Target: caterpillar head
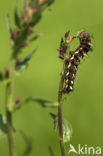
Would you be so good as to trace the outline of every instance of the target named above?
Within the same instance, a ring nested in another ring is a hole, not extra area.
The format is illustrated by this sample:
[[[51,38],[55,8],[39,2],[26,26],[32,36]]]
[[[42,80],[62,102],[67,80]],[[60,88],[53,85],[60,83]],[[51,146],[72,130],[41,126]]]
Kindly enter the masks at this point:
[[[80,44],[85,44],[83,45],[90,43],[91,43],[91,36],[86,30],[82,30],[78,35],[80,42]]]

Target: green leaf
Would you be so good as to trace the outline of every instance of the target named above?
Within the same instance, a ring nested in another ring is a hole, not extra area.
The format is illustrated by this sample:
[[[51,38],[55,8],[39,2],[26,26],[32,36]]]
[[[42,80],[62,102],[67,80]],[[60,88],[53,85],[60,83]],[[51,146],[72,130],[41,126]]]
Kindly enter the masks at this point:
[[[38,40],[39,35],[36,35],[29,40],[31,42],[36,40],[37,38]]]
[[[15,74],[18,76],[19,75],[27,69],[28,65],[27,64],[25,65],[20,66],[16,69]]]
[[[24,104],[28,104],[28,103],[32,102],[40,104],[43,108],[57,108],[58,107],[58,103],[56,102],[51,101],[39,98],[34,97],[30,97],[28,98],[23,101],[19,103],[14,105],[11,111],[12,112],[13,112],[20,109]]]
[[[30,154],[33,149],[33,143],[32,139],[28,138],[28,136],[22,131],[20,131],[24,141],[26,145],[25,151],[23,152],[23,156],[26,156]]]
[[[44,3],[40,6],[46,6],[44,7],[49,6],[53,3],[54,3],[55,0],[46,0],[48,1],[44,1]]]
[[[70,31],[69,31],[65,33],[65,38],[66,40],[69,35]]]
[[[30,53],[29,54],[19,65],[19,66],[26,65],[30,60],[34,53],[36,52],[37,48],[36,48]]]
[[[32,102],[37,102],[38,103],[43,107],[48,108],[46,107],[51,108],[57,108],[58,106],[58,102],[54,102],[52,101],[39,98],[34,97],[30,97],[26,99],[25,102],[25,103]]]
[[[6,77],[5,73],[1,72],[0,73],[0,81],[6,84],[9,82],[9,78]]]
[[[11,39],[14,40],[13,34],[12,33],[12,29],[10,19],[9,13],[7,16],[7,21],[8,27],[10,34]]]
[[[1,71],[0,73],[0,81],[3,81],[5,78],[3,73]]]
[[[0,136],[2,136],[8,133],[7,123],[6,118],[6,117],[1,114],[0,115]],[[13,127],[12,126],[13,132],[16,132],[15,128]]]
[[[48,5],[49,6],[55,2],[55,0],[49,0]]]
[[[57,130],[58,128],[58,116],[50,112],[50,114],[54,121],[54,130]]]
[[[17,8],[15,8],[14,17],[15,19],[15,23],[18,28],[22,27],[21,26],[21,21],[17,11]]]
[[[54,156],[54,154],[53,150],[51,146],[48,147],[49,150],[50,156]]]
[[[72,136],[72,128],[68,121],[64,119],[62,121],[63,135],[63,141],[64,143],[69,142]],[[54,128],[55,130],[58,129],[58,116],[52,113],[50,113],[50,114],[54,121]]]
[[[0,136],[2,136],[8,132],[6,122],[6,118],[0,114]]]
[[[62,36],[60,46],[62,46],[64,42],[63,38]]]
[[[27,58],[23,58],[25,59],[19,63],[16,70],[16,74],[19,75],[19,74],[27,69],[29,61],[30,61],[34,53],[36,52],[37,48],[35,48],[31,53],[30,52],[28,56],[25,57]]]
[[[63,119],[63,141],[64,143],[69,142],[72,136],[72,128],[70,124],[69,125],[68,121]]]

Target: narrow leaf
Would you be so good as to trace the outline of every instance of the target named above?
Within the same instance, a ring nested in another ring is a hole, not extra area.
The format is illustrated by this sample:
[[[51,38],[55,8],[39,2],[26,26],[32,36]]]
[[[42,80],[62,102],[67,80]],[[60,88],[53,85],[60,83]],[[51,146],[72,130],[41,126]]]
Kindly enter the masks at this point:
[[[25,58],[22,62],[21,61],[19,65],[22,66],[22,65],[26,65],[30,60],[34,53],[36,52],[37,48],[36,48]]]
[[[0,114],[0,136],[1,136],[7,133],[8,132],[6,122],[6,118]]]
[[[34,53],[36,52],[37,48],[35,48],[31,53],[30,52],[28,56],[26,56],[26,59],[25,57],[23,61],[22,61],[17,65],[16,72],[17,75],[21,73],[27,69],[29,61],[30,61]]]
[[[8,133],[7,124],[6,117],[1,114],[0,115],[0,136],[2,136]],[[12,126],[13,132],[16,132],[15,128],[13,127]]]
[[[57,130],[58,126],[58,116],[50,112],[50,114],[54,121],[54,130]]]
[[[15,23],[18,28],[22,27],[21,26],[21,21],[17,11],[17,8],[16,8],[14,13],[15,17],[14,15],[15,21]]]
[[[57,104],[59,103],[51,101],[39,98],[34,97],[30,97],[26,99],[25,102],[26,103],[31,102],[35,102],[39,103],[42,107],[46,107],[47,109],[47,107],[50,108],[55,108],[59,105]]]
[[[1,71],[0,73],[0,81],[3,81],[5,78],[3,73]]]
[[[50,113],[51,117],[55,120],[57,117],[57,115],[56,115],[51,112]]]
[[[13,34],[12,33],[12,29],[10,19],[10,17],[8,13],[7,18],[8,30],[9,30],[11,39],[14,40]]]
[[[24,142],[25,140],[26,147],[24,153],[23,151],[23,156],[26,156],[30,154],[33,148],[33,141],[29,138],[27,136],[23,131],[21,131],[21,135],[22,135]]]
[[[48,5],[49,6],[54,3],[55,0],[49,0]]]
[[[51,146],[48,147],[50,155],[50,156],[54,156],[54,153],[51,147]]]
[[[9,78],[7,74],[6,76],[6,73],[2,72],[0,72],[0,81],[5,83],[5,84],[9,82]]]
[[[34,40],[38,39],[39,35],[36,35],[29,40],[30,41],[36,41]]]
[[[19,103],[14,105],[11,112],[13,112],[20,109],[22,106],[31,102],[32,102],[40,104],[43,108],[57,108],[58,107],[58,103],[56,102],[51,101],[42,99],[40,98],[32,97],[30,97],[25,100]]]
[[[66,40],[69,35],[70,31],[69,31],[65,33],[65,38]]]

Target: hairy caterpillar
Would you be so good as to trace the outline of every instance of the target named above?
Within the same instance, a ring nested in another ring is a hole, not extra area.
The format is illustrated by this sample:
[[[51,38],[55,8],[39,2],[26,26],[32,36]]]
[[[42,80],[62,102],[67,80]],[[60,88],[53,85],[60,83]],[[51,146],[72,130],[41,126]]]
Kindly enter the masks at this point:
[[[92,50],[91,37],[89,33],[84,30],[78,34],[78,37],[80,42],[80,46],[74,51],[70,52],[70,54],[69,58],[65,60],[65,76],[64,74],[65,80],[65,86],[63,90],[63,93],[68,93],[72,91],[73,91],[74,81],[76,77],[77,69],[78,71],[78,66],[83,58],[85,56],[89,53],[87,52]]]

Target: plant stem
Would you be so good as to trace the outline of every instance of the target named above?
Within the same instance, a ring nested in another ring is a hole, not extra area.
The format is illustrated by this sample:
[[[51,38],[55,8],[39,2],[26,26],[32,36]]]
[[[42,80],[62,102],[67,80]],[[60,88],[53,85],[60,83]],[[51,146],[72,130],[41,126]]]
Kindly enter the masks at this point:
[[[8,135],[8,139],[10,154],[10,156],[16,156],[16,150],[13,136],[13,132],[12,117],[12,112],[11,114],[10,109],[12,109],[13,105],[13,99],[12,101],[13,91],[14,76],[15,64],[15,60],[13,59],[11,59],[10,69],[9,73],[10,71],[9,80],[6,86],[6,115],[7,121]]]
[[[73,36],[69,42],[68,44],[68,48],[67,48],[64,60],[63,64],[63,68],[61,76],[60,84],[59,84],[58,99],[58,124],[59,130],[60,144],[61,152],[61,156],[65,156],[65,152],[63,140],[63,132],[62,117],[62,99],[63,91],[62,93],[64,82],[64,78],[65,68],[66,58],[67,60],[72,47],[72,43],[75,38],[77,38],[77,36]]]
[[[64,81],[64,77],[62,73],[61,78],[59,86],[58,97],[58,121],[59,133],[60,141],[61,155],[64,156],[65,156],[65,152],[63,140],[63,131],[62,127],[63,129],[62,122],[62,92]]]

